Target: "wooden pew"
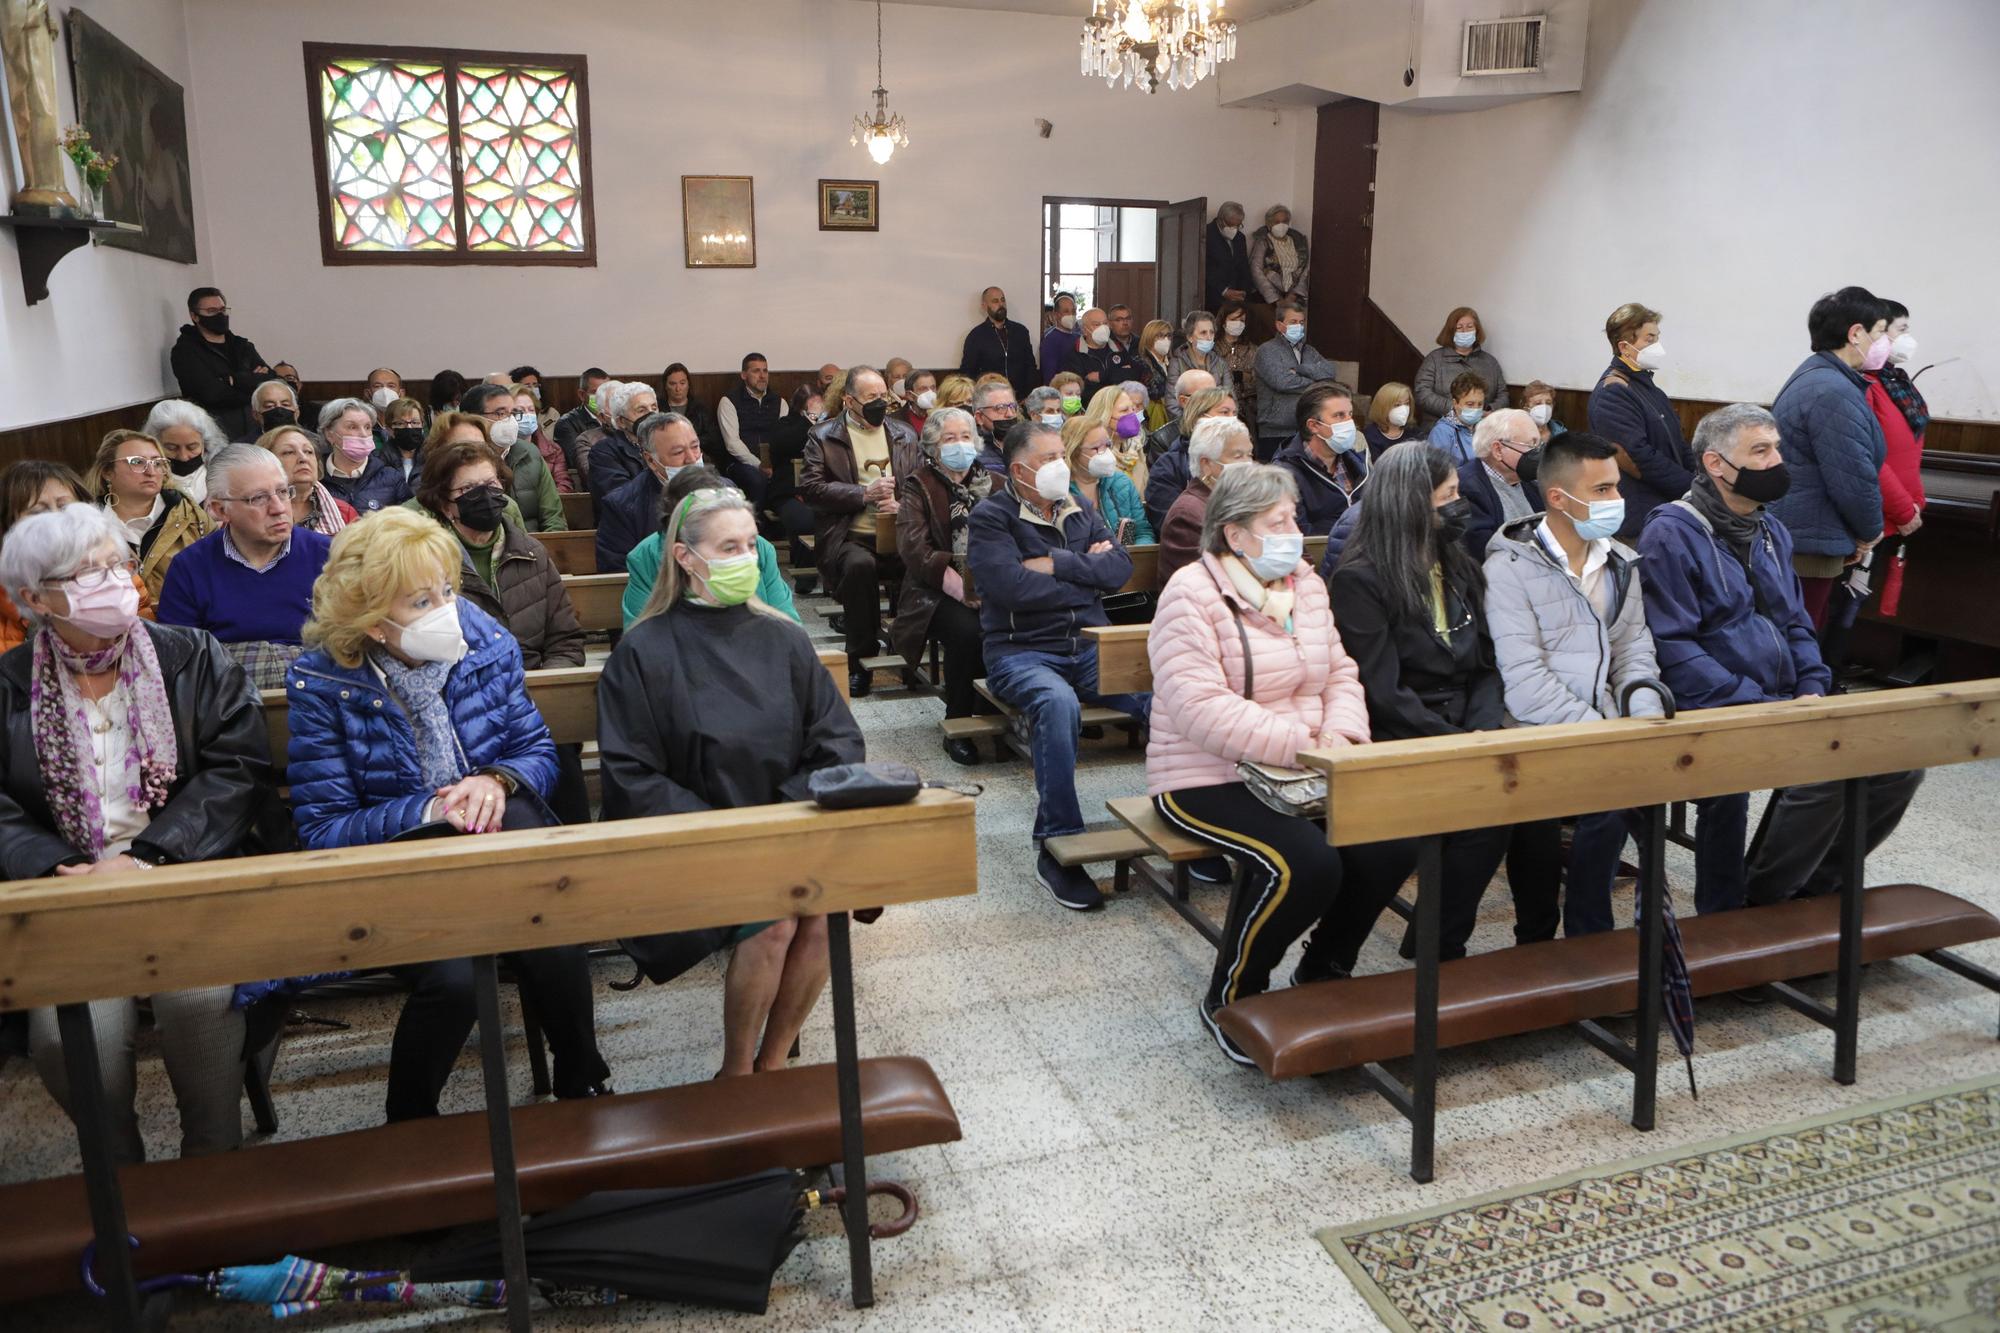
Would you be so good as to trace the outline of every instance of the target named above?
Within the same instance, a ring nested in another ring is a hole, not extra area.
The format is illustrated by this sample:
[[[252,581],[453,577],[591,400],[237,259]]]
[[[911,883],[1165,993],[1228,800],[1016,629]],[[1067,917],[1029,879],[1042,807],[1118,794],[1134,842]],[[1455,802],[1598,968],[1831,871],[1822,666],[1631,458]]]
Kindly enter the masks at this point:
[[[562,492],[560,496],[564,509],[566,525],[574,531],[595,528],[594,498],[587,492]]]
[[[585,632],[601,632],[623,629],[622,603],[629,576],[622,573],[566,575],[562,578]]]
[[[590,528],[557,532],[542,532],[531,534],[546,550],[559,573],[565,575],[595,575],[595,530]]]
[[[1087,627],[1084,634],[1096,642],[1098,651],[1099,689],[1107,693],[1135,693],[1152,691],[1152,678],[1147,643],[1150,624]]]
[[[135,1274],[211,1267],[498,1217],[517,1327],[527,1326],[520,1208],[548,1209],[597,1189],[716,1181],[779,1165],[803,1170],[841,1160],[853,1202],[845,1209],[856,1304],[872,1302],[864,1154],[956,1139],[959,1126],[936,1078],[920,1060],[857,1060],[849,910],[972,893],[977,879],[972,800],[931,790],[906,805],[832,813],[801,803],[435,841],[217,861],[116,875],[0,883],[0,1013],[56,1005],[65,1029],[74,1105],[86,1109],[102,1098],[86,1003],[97,997],[472,956],[488,1110],[225,1154],[112,1169],[102,1118],[78,1114],[84,1176],[0,1188],[0,1291],[12,1298],[78,1288],[77,1257],[93,1238],[110,1321],[138,1327]],[[837,1063],[677,1088],[509,1110],[493,956],[506,951],[810,914],[828,914]],[[657,893],[661,865],[672,864],[681,890]]]
[[[2000,679],[1981,682],[1708,710],[1668,718],[1522,728],[1306,752],[1301,760],[1328,773],[1328,840],[1337,847],[1404,838],[1419,839],[1416,969],[1297,986],[1241,1000],[1218,1014],[1218,1025],[1266,1072],[1277,1079],[1355,1067],[1412,1122],[1412,1177],[1431,1178],[1439,1047],[1567,1025],[1634,1074],[1634,1127],[1653,1127],[1659,1039],[1665,806],[1702,797],[1831,781],[1847,781],[1849,838],[1841,895],[1707,915],[1680,923],[1696,995],[1767,985],[1780,1000],[1835,1031],[1835,1080],[1854,1082],[1862,962],[1915,954],[1999,992],[2000,976],[1946,951],[1951,947],[2000,935],[2000,921],[1976,906],[1930,887],[1902,885],[1864,891],[1866,776],[1970,761],[2000,747]],[[1608,808],[1645,810],[1639,928],[1502,949],[1439,965],[1441,834]],[[1831,1009],[1786,984],[1832,966],[1838,973],[1838,1002]],[[1597,1021],[1637,1006],[1637,1048],[1603,1030]],[[1382,1069],[1381,1059],[1414,1056],[1410,1085]]]

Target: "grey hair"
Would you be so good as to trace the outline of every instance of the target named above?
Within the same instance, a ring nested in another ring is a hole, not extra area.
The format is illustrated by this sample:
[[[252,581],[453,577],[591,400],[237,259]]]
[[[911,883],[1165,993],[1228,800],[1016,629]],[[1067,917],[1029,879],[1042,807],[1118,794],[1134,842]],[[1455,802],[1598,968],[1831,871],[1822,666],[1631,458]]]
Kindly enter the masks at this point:
[[[676,505],[661,526],[661,564],[653,590],[636,621],[643,621],[666,612],[692,592],[692,584],[672,554],[675,543],[695,547],[703,540],[709,523],[723,512],[742,511],[755,520],[755,509],[741,491],[732,485],[693,492]],[[753,594],[746,604],[753,611],[798,628],[797,624]],[[688,504],[696,496],[707,497],[698,503]]]
[[[251,409],[255,410],[260,396],[265,388],[279,388],[291,402],[295,414],[298,409],[298,395],[289,383],[281,379],[272,378],[259,383],[253,390],[250,401]]]
[[[1003,390],[1011,394],[1012,390],[1011,385],[996,383],[986,383],[975,386],[970,402],[972,410],[976,412],[985,409],[993,395]]]
[[[1539,428],[1527,412],[1516,408],[1497,409],[1483,416],[1474,431],[1473,444],[1475,456],[1482,460],[1490,457],[1493,443],[1504,431],[1518,424],[1517,419],[1524,419],[1539,434]]]
[[[321,408],[318,418],[318,430],[323,437],[336,421],[348,411],[359,410],[367,416],[372,424],[379,424],[379,414],[371,404],[359,398],[345,397],[331,400]]]
[[[1216,484],[1207,503],[1201,538],[1202,550],[1219,556],[1231,552],[1224,532],[1227,524],[1247,524],[1283,500],[1299,501],[1298,488],[1289,470],[1273,465],[1254,463],[1226,469]]]
[[[681,413],[669,411],[656,411],[639,420],[634,430],[635,438],[642,448],[651,449],[653,435],[677,423],[692,426],[690,419]]]
[[[936,457],[944,427],[962,422],[976,437],[978,428],[971,413],[963,408],[949,407],[935,410],[927,416],[919,442],[929,457]]]
[[[1240,223],[1246,217],[1246,211],[1241,203],[1233,200],[1227,200],[1222,202],[1218,208],[1216,216],[1219,220],[1234,216]]]
[[[1193,328],[1205,321],[1215,323],[1215,315],[1208,310],[1196,309],[1188,312],[1183,318],[1181,328],[1182,333],[1191,337]]]
[[[248,465],[277,468],[282,478],[285,474],[284,464],[275,453],[252,444],[229,444],[211,457],[208,463],[208,494],[210,498],[242,498],[234,494],[229,478],[238,470]]]
[[[623,387],[623,382],[607,377],[598,384],[591,396],[595,397],[600,413],[607,416],[611,415],[612,395]]]
[[[1211,371],[1198,367],[1191,367],[1176,378],[1174,389],[1175,397],[1188,397],[1204,388],[1217,387],[1217,380]],[[1208,380],[1207,384],[1203,385],[1193,382],[1201,379]]]
[[[1020,404],[1021,409],[1024,414],[1034,415],[1039,413],[1045,405],[1053,404],[1057,410],[1061,407],[1062,395],[1053,389],[1045,386],[1032,390]]]
[[[21,594],[22,590],[57,581],[75,571],[88,557],[106,546],[115,546],[122,557],[126,552],[120,526],[100,505],[78,503],[26,517],[9,530],[4,545],[0,545],[0,583],[14,599],[18,610],[31,623],[40,623]]]
[[[1264,219],[1266,225],[1270,225],[1279,213],[1284,213],[1289,221],[1292,215],[1292,211],[1286,204],[1272,204],[1266,211]]]
[[[1150,402],[1150,394],[1146,384],[1137,380],[1128,380],[1117,385],[1120,390],[1136,400],[1135,410],[1141,414],[1145,412]]]
[[[189,427],[198,431],[203,439],[204,459],[211,458],[229,442],[228,438],[208,412],[194,403],[181,399],[165,399],[153,406],[142,428],[143,433],[157,440],[162,430],[178,427]]]
[[[1226,445],[1239,435],[1248,437],[1249,430],[1237,417],[1226,415],[1215,415],[1204,418],[1196,425],[1188,444],[1189,472],[1191,478],[1198,478],[1202,475],[1201,464],[1207,461],[1219,461]]]
[[[610,414],[614,423],[624,416],[627,406],[634,397],[643,394],[653,394],[657,400],[657,395],[651,386],[642,382],[621,382],[609,401]],[[599,388],[601,402],[603,389]]]
[[[1778,428],[1775,418],[1767,409],[1753,403],[1736,403],[1711,411],[1697,423],[1692,444],[1695,454],[1714,453],[1732,462],[1736,441],[1744,430],[1760,427]]]

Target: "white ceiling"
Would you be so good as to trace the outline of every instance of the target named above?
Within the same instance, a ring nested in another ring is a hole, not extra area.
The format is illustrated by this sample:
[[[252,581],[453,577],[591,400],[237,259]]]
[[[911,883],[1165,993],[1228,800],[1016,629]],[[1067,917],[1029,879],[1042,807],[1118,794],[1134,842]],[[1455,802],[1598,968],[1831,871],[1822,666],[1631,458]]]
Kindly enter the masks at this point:
[[[969,9],[1076,16],[1080,20],[1090,12],[1092,0],[890,0],[891,3],[918,4]],[[1311,0],[1228,0],[1225,9],[1227,16],[1239,22],[1245,22],[1306,4]]]

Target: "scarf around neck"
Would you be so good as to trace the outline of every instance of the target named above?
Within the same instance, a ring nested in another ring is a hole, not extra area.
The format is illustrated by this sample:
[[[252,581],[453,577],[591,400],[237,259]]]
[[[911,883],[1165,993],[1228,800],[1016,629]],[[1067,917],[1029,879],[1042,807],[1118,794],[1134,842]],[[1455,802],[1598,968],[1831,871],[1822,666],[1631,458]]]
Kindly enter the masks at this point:
[[[1747,563],[1752,545],[1762,528],[1763,506],[1748,515],[1740,514],[1731,509],[1710,474],[1705,469],[1696,472],[1687,500],[1710,525],[1715,533],[1740,561]]]
[[[30,696],[30,724],[51,810],[60,836],[94,862],[102,858],[105,843],[103,808],[91,738],[89,714],[76,677],[116,668],[113,692],[125,695],[131,736],[122,770],[101,775],[106,792],[122,783],[126,798],[142,810],[154,811],[165,805],[177,772],[177,741],[157,655],[149,632],[135,625],[119,640],[93,654],[78,654],[46,622],[35,631]]]
[[[1267,584],[1258,579],[1245,563],[1233,554],[1225,554],[1217,558],[1233,588],[1243,600],[1291,633],[1295,631],[1292,614],[1296,599],[1290,575],[1276,585]]]
[[[452,784],[465,776],[466,766],[448,705],[441,694],[454,662],[427,662],[409,667],[387,652],[371,654],[371,660],[405,708],[415,736],[418,762],[425,785],[433,789]]]

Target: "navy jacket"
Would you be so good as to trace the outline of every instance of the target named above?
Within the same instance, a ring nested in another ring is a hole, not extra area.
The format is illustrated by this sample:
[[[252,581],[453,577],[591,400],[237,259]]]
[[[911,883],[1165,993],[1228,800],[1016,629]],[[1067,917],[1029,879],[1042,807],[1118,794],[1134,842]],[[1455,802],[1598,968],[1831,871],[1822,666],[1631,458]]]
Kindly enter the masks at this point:
[[[1799,551],[1817,555],[1850,555],[1864,542],[1880,537],[1884,525],[1879,475],[1888,453],[1880,426],[1866,400],[1866,380],[1829,351],[1811,355],[1790,377],[1772,404],[1781,438],[1781,452],[1792,476],[1790,492],[1770,506],[1771,513],[1789,529]]]
[[[1619,446],[1626,456],[1620,459],[1620,492],[1626,503],[1625,519],[1616,536],[1628,542],[1635,539],[1653,508],[1686,494],[1692,482],[1696,461],[1682,433],[1679,417],[1667,395],[1657,385],[1651,371],[1636,370],[1615,357],[1588,398],[1588,429]]]
[[[1052,523],[1036,518],[1009,486],[1002,485],[972,510],[968,523],[968,560],[980,608],[986,661],[1025,650],[1077,657],[1088,645],[1083,628],[1108,624],[1101,597],[1122,588],[1134,572],[1130,556],[1115,541],[1096,509],[1065,498]],[[1053,559],[1054,575],[1028,571],[1022,561],[1045,556]],[[1111,543],[1107,551],[1089,555],[1089,548],[1101,542]]]
[[[597,572],[614,573],[626,571],[628,556],[645,538],[659,529],[659,512],[664,486],[652,468],[647,468],[612,492],[599,503],[596,516],[595,561]]]
[[[288,772],[294,818],[304,847],[311,849],[383,843],[421,823],[434,791],[423,781],[412,723],[393,693],[368,663],[351,669],[338,665],[321,649],[300,656],[288,676],[289,723]],[[458,614],[469,651],[452,669],[443,688],[469,772],[500,770],[545,799],[556,778],[556,751],[547,727],[526,689],[520,647],[505,628],[465,599],[458,600]]]
[[[1102,348],[1080,346],[1066,357],[1062,369],[1076,374],[1085,381],[1083,399],[1087,405],[1098,390],[1131,381],[1146,382],[1148,377],[1138,357],[1123,350],[1114,340]]]
[[[596,507],[601,509],[610,493],[647,469],[641,449],[622,433],[608,431],[591,448],[588,458],[588,487]]]
[[[959,372],[975,380],[984,374],[997,373],[1005,376],[1018,397],[1024,397],[1040,384],[1041,376],[1036,361],[1036,347],[1029,332],[1023,324],[1010,319],[999,329],[989,320],[983,319],[965,336]]]
[[[1223,302],[1223,290],[1231,289],[1241,292],[1246,300],[1258,299],[1259,294],[1253,280],[1249,260],[1247,239],[1240,227],[1234,239],[1224,237],[1216,220],[1210,220],[1205,229],[1205,309],[1215,313]]]
[[[1791,564],[1793,541],[1785,526],[1764,515],[1761,535],[1752,542],[1748,567],[1715,536],[1706,520],[1685,503],[1658,506],[1642,531],[1638,547],[1644,559],[1643,594],[1647,623],[1654,639],[1660,676],[1684,710],[1783,700],[1826,693],[1832,677],[1820,658],[1816,633],[1804,609],[1800,584]]]
[[[327,467],[322,456],[322,479],[328,490],[337,498],[346,502],[363,518],[370,512],[403,504],[412,497],[412,489],[402,474],[399,462],[391,464],[378,449],[369,456],[361,472],[352,478],[342,477]]]
[[[1499,494],[1482,460],[1476,460],[1458,467],[1460,495],[1467,500],[1473,512],[1461,544],[1475,559],[1483,562],[1492,537],[1507,520]],[[1536,483],[1523,479],[1522,490],[1535,513],[1545,512],[1540,488]]]
[[[1346,490],[1310,453],[1302,440],[1296,435],[1273,459],[1274,464],[1288,470],[1293,476],[1300,494],[1297,517],[1300,528],[1309,536],[1328,535],[1345,512],[1361,498],[1370,472],[1364,448],[1358,448],[1338,455],[1336,463],[1346,478]]]
[[[1150,522],[1157,533],[1164,526],[1166,513],[1186,488],[1190,475],[1190,464],[1187,439],[1180,435],[1177,423],[1169,422],[1156,436],[1170,430],[1175,431],[1176,437],[1170,447],[1149,459],[1148,480],[1143,502]]]

